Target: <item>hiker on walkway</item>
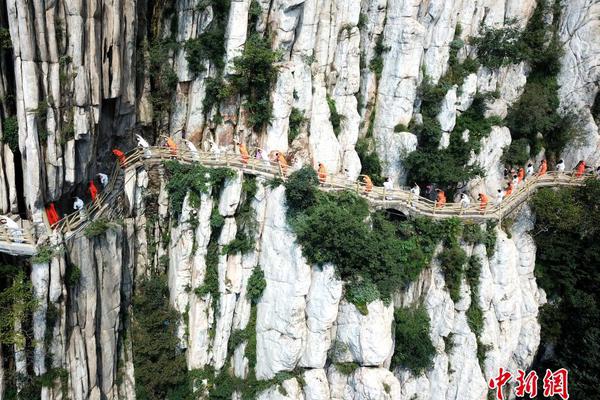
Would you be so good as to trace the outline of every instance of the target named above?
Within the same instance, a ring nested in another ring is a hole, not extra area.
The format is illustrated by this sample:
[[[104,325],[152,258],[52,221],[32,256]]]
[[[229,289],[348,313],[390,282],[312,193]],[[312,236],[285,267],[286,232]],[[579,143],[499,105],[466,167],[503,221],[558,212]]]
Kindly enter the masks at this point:
[[[183,140],[192,156],[194,160],[200,160],[200,156],[198,151],[196,147],[190,140],[184,139]]]
[[[96,200],[98,191],[92,179],[90,181],[88,189],[89,190],[92,201],[94,201]]]
[[[327,171],[325,165],[322,163],[318,163],[318,178],[320,183],[323,184],[326,182],[327,176]]]
[[[505,192],[505,196],[508,196],[512,194],[513,190],[513,186],[512,182],[508,182],[507,188],[506,188]]]
[[[147,158],[151,158],[150,145],[141,135],[137,134],[135,135],[137,140],[138,146],[143,148],[144,150],[144,157]]]
[[[250,156],[245,144],[241,143],[238,143],[238,147],[240,152],[242,164],[243,164],[243,167],[246,167],[248,163]]]
[[[576,167],[576,172],[575,176],[578,178],[582,176],[585,172],[586,165],[585,161],[581,160],[580,160]]]
[[[280,169],[284,177],[285,176],[287,175],[288,166],[287,162],[285,158],[281,152],[276,152],[275,155],[277,159]]]
[[[556,171],[560,173],[563,173],[565,169],[564,159],[560,159],[556,165]]]
[[[0,219],[0,224],[8,230],[12,237],[14,242],[19,243],[23,243],[23,232],[20,226],[14,221],[10,218],[3,215]]]
[[[98,173],[97,175],[102,186],[104,188],[106,187],[109,181],[109,178],[107,174],[102,173]]]
[[[518,176],[516,173],[514,176],[513,174],[512,185],[515,189],[516,188],[518,187],[519,181]]]
[[[540,177],[545,175],[547,171],[547,162],[545,159],[541,161],[540,167],[538,171],[538,176]]]
[[[373,187],[373,183],[371,179],[368,175],[363,175],[363,182],[365,185],[364,194],[367,195],[372,191]]]
[[[468,208],[470,205],[471,201],[467,194],[465,193],[461,193],[460,198],[460,203],[462,208]]]
[[[79,197],[75,197],[75,200],[73,204],[73,208],[74,210],[79,212],[82,219],[85,218],[84,202]]]
[[[525,178],[525,171],[523,167],[520,167],[517,174],[518,181],[519,183],[523,181]]]
[[[527,164],[526,175],[528,178],[534,175],[534,168],[532,163]]]
[[[498,189],[496,199],[496,205],[498,205],[499,206],[503,200],[505,196],[505,192],[502,189]]]
[[[417,202],[420,196],[420,188],[419,186],[415,181],[414,184],[412,188],[410,190],[411,193],[410,198],[410,205],[414,207],[414,204],[416,200]]]
[[[437,195],[436,203],[436,207],[441,208],[443,208],[445,205],[447,200],[446,197],[445,192],[440,189],[436,189]]]
[[[177,154],[177,145],[170,135],[166,140],[166,146],[170,149],[171,155],[176,156]]]
[[[261,160],[266,167],[267,165],[267,167],[271,165],[271,160],[269,159],[268,152],[261,148],[257,148],[255,156],[257,160]]]
[[[488,196],[483,193],[479,193],[478,197],[478,201],[480,201],[480,210],[483,211],[486,209],[488,202]]]
[[[49,204],[46,208],[46,213],[48,221],[48,222],[51,226],[57,223],[60,219],[56,210],[55,207],[54,203],[49,203]]]
[[[113,149],[112,151],[113,153],[118,159],[121,167],[124,168],[126,165],[127,160],[125,154],[121,150],[117,149]]]
[[[210,151],[217,159],[221,154],[221,150],[214,140],[210,139],[209,140],[210,147]]]
[[[383,184],[384,190],[386,194],[385,198],[386,200],[390,200],[393,198],[387,194],[391,193],[393,190],[393,183],[391,177],[387,177]]]

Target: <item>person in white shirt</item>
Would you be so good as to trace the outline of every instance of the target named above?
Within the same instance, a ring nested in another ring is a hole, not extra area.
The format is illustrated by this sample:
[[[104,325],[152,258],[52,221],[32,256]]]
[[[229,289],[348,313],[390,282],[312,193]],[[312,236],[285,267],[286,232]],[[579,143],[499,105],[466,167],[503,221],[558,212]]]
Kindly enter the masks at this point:
[[[526,172],[526,176],[529,177],[533,176],[534,174],[534,168],[532,163],[530,163],[527,165]]]
[[[149,158],[151,157],[150,146],[149,144],[141,135],[137,134],[135,135],[137,140],[138,146],[143,148],[144,150],[144,156],[145,158]]]
[[[73,204],[73,209],[76,211],[82,211],[84,207],[84,203],[83,200],[78,197],[75,197],[75,200]]]
[[[210,150],[213,155],[218,158],[221,154],[221,150],[217,144],[211,139],[209,139],[210,146]]]
[[[556,165],[556,171],[560,173],[563,173],[565,169],[565,165],[563,159],[560,159]]]
[[[391,177],[388,177],[384,183],[383,184],[383,185],[387,195],[388,194],[393,190],[393,183]],[[391,196],[387,196],[386,194],[386,200],[391,200]]]
[[[200,159],[198,150],[192,142],[186,139],[183,139],[184,142],[188,148],[194,160],[198,160]]]
[[[16,243],[20,243],[23,242],[23,234],[22,230],[18,224],[9,217],[2,216],[0,219],[0,224],[6,228],[10,233]]]
[[[502,189],[498,189],[497,193],[496,204],[499,205],[500,205],[505,195],[505,193]]]
[[[512,183],[514,188],[517,188],[519,183],[518,175],[514,174],[516,175],[513,175]]]
[[[411,194],[410,201],[410,205],[414,207],[415,201],[418,201],[420,194],[420,188],[416,182],[415,182],[413,186],[410,190]]]
[[[461,207],[464,208],[468,208],[470,205],[470,199],[466,193],[461,193],[460,199]]]
[[[109,181],[109,176],[103,173],[98,173],[97,175],[99,178],[100,182],[104,188],[106,187]]]

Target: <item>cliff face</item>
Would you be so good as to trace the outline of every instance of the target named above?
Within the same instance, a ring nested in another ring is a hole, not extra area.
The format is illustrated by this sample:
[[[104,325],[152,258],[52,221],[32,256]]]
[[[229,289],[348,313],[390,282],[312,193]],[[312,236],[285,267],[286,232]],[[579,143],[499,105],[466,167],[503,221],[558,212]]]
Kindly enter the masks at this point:
[[[501,366],[508,369],[526,368],[532,361],[539,342],[538,307],[546,301],[533,276],[535,247],[528,233],[532,226],[532,215],[525,209],[512,225],[510,238],[499,228],[493,257],[487,258],[485,245],[463,245],[468,255],[477,255],[482,261],[478,293],[475,297],[466,281],[462,281],[460,302],[451,300],[439,263],[435,260],[408,289],[400,291],[390,305],[378,300],[369,304],[366,316],[343,298],[343,285],[331,264],[320,267],[308,265],[286,221],[284,187],[268,188],[259,180],[257,192],[250,201],[258,222],[255,249],[244,254],[219,255],[217,264],[218,300],[213,293],[200,295],[196,289],[208,280],[206,256],[210,252],[211,212],[214,206],[225,219],[218,239],[219,251],[237,236],[236,212],[242,199],[242,176],[233,177],[215,199],[207,194],[196,208],[186,198],[177,226],[169,227],[166,204],[161,205],[155,232],[148,231],[143,199],[149,190],[146,171],[141,170],[126,196],[136,205],[131,215],[96,238],[82,236],[67,243],[65,254],[54,258],[49,264],[34,264],[31,277],[35,292],[42,304],[34,318],[34,333],[40,340],[34,351],[33,367],[36,375],[46,372],[45,354],[51,351],[53,368],[66,368],[69,399],[104,398],[135,399],[132,353],[131,303],[133,282],[151,273],[154,260],[168,258],[168,282],[171,305],[182,315],[177,335],[189,369],[230,368],[241,379],[249,378],[249,355],[245,341],[231,349],[233,334],[246,329],[252,318],[255,329],[255,374],[258,379],[270,380],[283,371],[299,371],[282,383],[286,396],[273,382],[274,388],[261,393],[259,398],[326,399],[358,398],[481,399],[487,394],[486,381]],[[418,376],[403,368],[389,369],[394,347],[393,328],[394,308],[422,304],[431,320],[430,336],[436,351],[432,368]],[[248,293],[249,280],[256,265],[264,271],[266,287],[258,303],[252,306]],[[479,303],[485,322],[479,338],[468,325],[466,313],[472,301]],[[44,399],[64,399],[60,379],[41,392]],[[79,283],[67,283],[65,269],[77,264],[82,272]],[[353,363],[359,366],[350,373],[337,370],[339,363]],[[57,310],[52,325],[48,325],[47,309]],[[44,344],[45,331],[51,330],[51,341]],[[197,216],[197,224],[189,224],[190,215]],[[167,195],[161,190],[157,198],[167,199]],[[150,243],[158,243],[156,253]],[[169,236],[170,242],[159,242]]]
[[[536,9],[536,1],[362,0],[231,1],[228,8],[219,2],[171,1],[7,1],[0,11],[0,26],[9,31],[10,43],[0,43],[1,150],[0,211],[30,219],[43,237],[43,206],[53,200],[62,212],[70,210],[72,196],[83,193],[89,179],[113,166],[112,148],[133,148],[135,132],[156,143],[163,134],[187,138],[208,150],[211,142],[231,148],[235,139],[270,150],[288,151],[299,165],[323,162],[332,174],[347,169],[353,178],[361,172],[357,139],[371,136],[385,175],[406,184],[405,156],[417,147],[417,136],[406,129],[411,121],[422,120],[420,87],[427,75],[434,84],[448,71],[453,40],[464,41],[456,56],[462,60],[476,53],[468,39],[486,27],[502,27],[512,20],[523,28]],[[246,379],[250,369],[244,343],[228,349],[231,333],[255,325],[257,379],[273,379],[278,372],[305,369],[282,383],[284,390],[273,387],[260,394],[261,399],[483,399],[486,394],[486,381],[497,368],[527,368],[539,344],[538,308],[546,301],[534,278],[535,246],[529,232],[534,217],[523,209],[507,233],[499,228],[494,256],[487,257],[484,245],[463,246],[467,253],[479,255],[482,261],[478,296],[472,296],[468,283],[461,282],[461,301],[452,301],[437,260],[407,289],[399,292],[390,304],[371,302],[365,316],[343,298],[343,285],[330,264],[321,268],[307,263],[286,220],[283,187],[271,188],[262,181],[250,204],[257,214],[256,248],[244,254],[218,255],[218,307],[213,307],[215,292],[199,296],[193,291],[206,281],[213,206],[225,220],[217,241],[220,250],[237,236],[236,214],[243,199],[241,174],[229,181],[221,192],[203,196],[198,206],[187,200],[176,223],[171,227],[165,179],[155,172],[141,170],[126,178],[127,209],[123,221],[95,238],[80,236],[67,242],[64,254],[31,266],[31,281],[40,305],[33,317],[33,360],[25,357],[26,350],[15,345],[13,363],[0,365],[0,400],[4,393],[4,373],[41,376],[50,366],[68,371],[67,387],[60,378],[41,388],[41,399],[134,399],[135,391],[131,328],[131,306],[136,282],[158,270],[167,274],[170,303],[182,316],[177,332],[188,369],[233,368],[237,377]],[[568,168],[584,157],[592,166],[600,160],[598,126],[592,110],[598,91],[599,23],[600,5],[594,1],[575,0],[564,3],[557,31],[565,49],[558,78],[561,112],[578,115],[583,140],[569,143],[562,154]],[[446,90],[437,118],[443,134],[441,144],[448,141],[459,115],[470,108],[476,94],[494,93],[485,113],[503,118],[524,90],[531,69],[527,61],[491,69],[483,66]],[[278,73],[267,94],[273,109],[270,123],[252,129],[254,92],[218,93],[236,69],[234,61],[254,32],[268,37],[271,47],[279,52]],[[423,303],[431,320],[430,335],[436,350],[433,367],[417,377],[408,370],[389,368],[394,348],[392,329],[395,308]],[[501,150],[512,142],[510,129],[495,125],[473,159],[483,167],[487,175],[469,182],[469,191],[494,193],[502,181]],[[193,42],[217,25],[223,45],[222,63],[209,56],[187,57]],[[263,269],[267,285],[255,307],[246,296],[248,281],[256,265]],[[468,325],[466,312],[473,301],[483,309],[485,323],[479,338]],[[82,272],[78,285],[65,282],[74,265]],[[334,364],[354,362],[360,367],[349,373],[341,373]],[[289,117],[301,113],[300,124]]]

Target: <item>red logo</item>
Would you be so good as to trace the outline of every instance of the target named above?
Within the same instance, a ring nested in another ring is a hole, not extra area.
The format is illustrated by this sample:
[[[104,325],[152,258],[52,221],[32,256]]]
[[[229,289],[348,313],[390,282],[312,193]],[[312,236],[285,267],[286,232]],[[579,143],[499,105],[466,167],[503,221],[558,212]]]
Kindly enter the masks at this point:
[[[547,370],[543,379],[543,397],[548,398],[554,396],[558,396],[564,400],[569,399],[568,386],[568,372],[564,367],[554,372]],[[536,371],[531,371],[527,374],[522,370],[517,370],[515,394],[520,397],[528,395],[531,400],[536,397],[538,393],[538,377]],[[500,368],[497,375],[489,380],[488,385],[489,389],[496,391],[496,400],[504,400],[503,388],[512,378],[511,373],[506,371],[502,368]]]

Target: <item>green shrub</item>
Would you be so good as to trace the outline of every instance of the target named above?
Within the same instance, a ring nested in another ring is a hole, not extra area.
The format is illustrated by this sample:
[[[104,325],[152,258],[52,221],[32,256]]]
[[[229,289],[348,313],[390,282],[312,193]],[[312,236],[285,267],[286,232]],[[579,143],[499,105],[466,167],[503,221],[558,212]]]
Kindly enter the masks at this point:
[[[515,25],[515,21],[507,23],[504,28],[493,28],[487,27],[482,23],[480,29],[481,29],[480,36],[471,38],[471,44],[477,47],[477,57],[484,66],[491,68],[497,68],[504,65],[512,63],[518,63],[527,57],[521,41],[521,33]]]
[[[486,233],[481,229],[480,225],[473,223],[465,223],[463,231],[463,240],[467,243],[475,244],[484,243],[486,238]]]
[[[486,225],[486,238],[485,243],[487,256],[492,257],[495,251],[495,249],[497,238],[496,228],[497,224],[495,221],[488,221]]]
[[[191,205],[195,207],[199,206],[201,195],[208,193],[212,188],[216,193],[220,187],[228,178],[232,178],[236,174],[231,169],[225,168],[208,168],[198,164],[191,165],[178,162],[170,159],[163,164],[167,172],[168,180],[166,187],[169,194],[169,200],[171,212],[175,220],[179,218],[186,195],[189,193],[189,200]]]
[[[98,219],[90,221],[84,231],[85,237],[91,238],[99,236],[103,234],[115,224],[110,222],[107,218],[98,218]]]
[[[345,117],[337,112],[336,104],[334,99],[327,95],[327,101],[330,113],[330,121],[332,125],[335,136],[337,137],[341,131],[341,124]]]
[[[600,372],[597,361],[600,353],[600,282],[597,267],[600,263],[600,209],[597,205],[597,199],[600,194],[600,180],[590,179],[583,188],[540,189],[534,196],[531,203],[536,216],[533,232],[540,232],[533,236],[537,247],[535,275],[539,286],[546,292],[549,304],[541,309],[540,318],[542,339],[539,351],[550,356],[535,360],[532,369],[542,374],[548,369],[565,368],[569,371],[570,393],[573,398],[594,398],[598,392],[596,378]]]
[[[79,284],[81,276],[81,272],[80,268],[76,265],[68,264],[67,266],[65,280],[66,284],[71,287],[77,286]]]
[[[222,250],[222,254],[232,255],[238,253],[243,254],[251,252],[255,247],[255,243],[254,239],[243,232],[238,232],[235,238],[227,244],[223,246]]]
[[[170,63],[170,54],[177,49],[177,44],[171,37],[151,40],[148,46],[148,71],[151,83],[150,101],[152,105],[154,114],[154,120],[158,123],[167,115],[170,113],[172,106],[172,98],[175,93],[178,82],[178,78]]]
[[[0,49],[11,49],[12,47],[12,42],[10,37],[10,33],[8,29],[4,27],[0,27]]]
[[[319,183],[317,175],[313,168],[309,166],[304,166],[299,170],[293,172],[285,183],[286,193],[286,204],[288,208],[288,212],[293,213],[304,210],[314,204],[316,200],[317,188]]]
[[[355,305],[358,310],[364,315],[368,315],[368,304],[381,298],[381,295],[377,287],[370,280],[364,280],[359,282],[350,282],[346,287],[346,300]]]
[[[377,37],[375,44],[374,51],[374,55],[369,64],[370,70],[374,72],[377,78],[380,79],[383,68],[383,54],[391,49],[389,47],[383,45],[383,41],[384,37],[383,33]]]
[[[420,238],[412,237],[401,239],[397,236],[397,226],[385,218],[383,214],[371,214],[371,226],[364,221],[369,217],[368,205],[365,200],[348,191],[339,193],[319,193],[314,203],[291,217],[290,223],[302,248],[303,254],[309,262],[320,265],[332,262],[343,280],[350,281],[369,279],[377,286],[383,300],[389,300],[392,292],[412,281],[427,264],[430,258],[420,247]]]
[[[230,85],[226,84],[222,77],[212,78],[214,77],[207,77],[205,80],[205,96],[202,101],[203,107],[203,113],[207,114],[211,111],[214,106],[219,104],[220,102],[234,94],[234,89]],[[216,114],[219,116],[221,114]]]
[[[16,116],[10,116],[5,118],[2,122],[2,129],[3,127],[2,136],[2,143],[7,144],[13,153],[18,150],[19,146],[18,139],[19,141],[19,131],[18,122]]]
[[[264,277],[264,273],[260,267],[261,266],[256,266],[253,270],[252,274],[249,279],[248,283],[247,296],[253,303],[257,303],[260,299],[264,290],[266,287],[267,283]]]
[[[395,310],[395,347],[392,362],[393,367],[402,367],[407,368],[412,371],[415,375],[419,375],[433,366],[433,358],[436,352],[430,337],[430,319],[425,309],[422,305],[417,308],[400,308]]]
[[[448,248],[444,248],[438,257],[445,278],[445,282],[449,292],[450,296],[454,302],[460,301],[460,286],[464,271],[464,267],[467,261],[467,257],[465,252],[459,245],[453,245]]]
[[[404,132],[408,131],[408,127],[406,125],[402,124],[397,124],[394,128],[394,132],[398,133],[400,132]]]
[[[479,283],[482,265],[479,258],[475,256],[471,256],[467,265],[466,272],[465,272],[467,283],[469,284],[471,291],[471,301],[469,309],[466,312],[467,321],[470,328],[475,334],[477,338],[479,338],[483,329],[484,320],[483,319],[483,312],[479,304]]]
[[[31,263],[46,263],[50,262],[55,254],[55,248],[52,246],[44,244],[37,247],[37,252],[31,259]]]
[[[285,183],[281,177],[277,176],[272,178],[267,181],[267,186],[272,189],[275,189]]]
[[[202,10],[210,6],[212,10],[212,19],[205,31],[196,38],[188,40],[185,47],[189,70],[193,73],[205,72],[203,61],[208,59],[216,68],[219,72],[222,71],[225,65],[224,59],[226,51],[225,46],[225,33],[229,15],[230,4],[230,0],[205,0],[198,5]]]
[[[165,277],[152,276],[138,283],[132,304],[132,344],[136,391],[136,397],[140,399],[159,400],[172,398],[172,392],[178,392],[181,386],[185,386],[187,379],[185,354],[179,350],[179,340],[176,333],[179,320],[178,313],[169,305],[169,291]]]
[[[294,107],[293,107],[290,114],[289,123],[288,144],[292,145],[291,144],[300,133],[301,126],[305,123],[306,119],[304,116],[304,112]]]
[[[357,142],[355,149],[360,159],[362,168],[361,170],[361,174],[368,175],[372,180],[374,184],[379,186],[383,185],[384,179],[382,175],[382,168],[380,159],[376,151],[369,151],[369,146],[368,139],[361,138]]]
[[[526,166],[529,159],[529,140],[524,138],[513,141],[509,146],[504,148],[502,157],[501,161],[504,165],[517,166]]]
[[[33,294],[33,289],[31,283],[22,271],[19,271],[10,277],[4,276],[0,276],[4,284],[4,288],[0,293],[0,345],[15,345],[24,347],[26,343],[26,339],[23,333],[16,329],[15,323],[29,317],[37,307],[38,303]]]
[[[360,367],[357,363],[351,362],[346,362],[342,363],[336,363],[334,364],[337,371],[346,376],[350,375],[355,372],[354,371]]]
[[[246,106],[249,112],[248,124],[256,130],[260,129],[270,122],[272,115],[272,106],[270,102],[270,90],[277,78],[278,70],[275,64],[281,57],[280,53],[272,50],[269,41],[258,34],[254,33],[247,39],[242,55],[233,60],[235,70],[235,74],[231,78],[231,85],[240,93],[246,96],[247,100]]]

